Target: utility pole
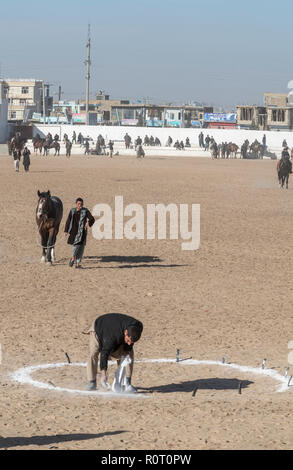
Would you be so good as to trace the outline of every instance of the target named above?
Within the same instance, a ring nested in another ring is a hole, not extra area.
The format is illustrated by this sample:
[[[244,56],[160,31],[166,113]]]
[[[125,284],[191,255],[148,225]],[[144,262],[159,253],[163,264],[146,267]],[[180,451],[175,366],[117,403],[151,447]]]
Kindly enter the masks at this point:
[[[87,51],[87,58],[85,62],[86,66],[86,125],[89,125],[89,90],[90,72],[90,67],[91,63],[90,58],[90,45],[91,41],[90,36],[90,23],[88,26],[88,32]]]
[[[43,108],[43,124],[46,124],[46,118],[45,101],[45,84],[43,80],[42,88]]]

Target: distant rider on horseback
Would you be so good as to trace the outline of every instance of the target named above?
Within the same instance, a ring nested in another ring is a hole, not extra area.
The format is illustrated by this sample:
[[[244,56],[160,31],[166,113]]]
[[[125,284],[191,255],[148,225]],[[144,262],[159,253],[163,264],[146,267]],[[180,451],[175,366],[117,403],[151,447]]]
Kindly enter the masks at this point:
[[[292,173],[292,163],[290,159],[290,156],[288,147],[286,145],[283,150],[281,156],[280,162],[280,166],[282,166],[284,164],[288,165],[289,169],[290,169],[290,173]]]

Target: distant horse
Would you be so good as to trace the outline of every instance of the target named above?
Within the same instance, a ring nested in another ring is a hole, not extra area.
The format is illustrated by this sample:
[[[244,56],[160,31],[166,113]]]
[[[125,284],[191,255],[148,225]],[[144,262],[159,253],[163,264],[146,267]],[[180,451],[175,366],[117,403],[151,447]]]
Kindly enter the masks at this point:
[[[39,151],[40,155],[42,152],[43,147],[44,143],[44,139],[41,139],[33,138],[33,141],[32,139],[34,151],[36,154],[39,149]]]
[[[231,154],[231,158],[237,158],[237,154],[239,147],[235,144],[231,142],[228,145],[228,153],[229,157]]]
[[[289,176],[291,172],[292,166],[290,165],[292,165],[289,159],[282,159],[278,161],[277,165],[277,169],[278,177],[280,188],[284,188],[285,180],[286,182],[286,189],[288,189]]]
[[[46,192],[37,192],[39,198],[36,213],[36,220],[41,238],[42,248],[42,255],[41,262],[46,262],[52,264],[52,257],[54,261],[56,261],[54,248],[56,243],[56,239],[63,214],[63,205],[61,200],[57,196],[52,196],[49,190]]]
[[[50,143],[49,144],[46,140],[43,145],[44,152],[43,155],[46,156],[48,155],[50,149],[53,148],[55,149],[55,153],[54,156],[58,155],[59,157],[60,153],[60,146],[59,142],[55,141],[54,141]]]

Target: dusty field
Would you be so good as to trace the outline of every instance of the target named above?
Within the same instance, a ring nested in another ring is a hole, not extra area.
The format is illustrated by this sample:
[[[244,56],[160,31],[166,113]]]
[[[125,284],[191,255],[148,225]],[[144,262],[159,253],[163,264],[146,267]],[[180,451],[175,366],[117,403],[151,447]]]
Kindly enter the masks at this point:
[[[209,159],[149,158],[142,161],[128,157],[73,157],[69,161],[64,157],[33,157],[30,174],[15,173],[11,157],[1,157],[0,186],[1,190],[0,269],[1,295],[0,309],[2,357],[0,380],[0,447],[11,449],[289,449],[293,446],[292,416],[293,388],[284,393],[276,393],[278,384],[272,380],[220,367],[170,364],[136,365],[133,382],[147,398],[115,399],[64,394],[12,382],[10,374],[21,367],[66,361],[65,351],[74,362],[86,362],[89,338],[81,333],[98,315],[108,312],[122,312],[135,316],[144,323],[144,334],[135,347],[136,358],[175,358],[176,348],[180,348],[182,356],[202,360],[220,360],[226,353],[228,362],[257,367],[267,358],[267,366],[283,374],[288,364],[288,342],[293,340],[292,315],[292,246],[293,180],[288,191],[278,189],[275,173],[276,162],[270,161],[213,161]],[[89,235],[83,270],[70,269],[67,264],[71,251],[63,236],[65,219],[76,198],[82,196],[89,210],[100,201],[114,206],[114,195],[123,195],[125,203],[201,203],[201,246],[197,252],[181,252],[181,241],[98,241]],[[65,211],[56,249],[58,261],[52,268],[40,264],[41,253],[35,221],[37,189],[50,191],[62,199]],[[61,386],[82,389],[86,382],[85,368],[68,368],[36,372],[32,377]],[[241,396],[236,389],[240,379],[244,384]],[[198,390],[194,398],[191,393],[196,386]]]

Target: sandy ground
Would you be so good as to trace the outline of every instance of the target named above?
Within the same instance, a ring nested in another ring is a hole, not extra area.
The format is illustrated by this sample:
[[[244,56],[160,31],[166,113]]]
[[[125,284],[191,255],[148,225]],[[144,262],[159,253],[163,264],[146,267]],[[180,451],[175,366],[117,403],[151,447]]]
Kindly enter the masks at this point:
[[[291,449],[293,444],[292,415],[293,387],[284,393],[276,393],[278,384],[271,379],[221,367],[177,364],[136,364],[133,382],[140,390],[136,399],[90,397],[39,389],[13,382],[10,375],[20,367],[66,361],[65,351],[74,362],[86,362],[89,338],[81,333],[98,315],[109,312],[122,312],[136,317],[144,323],[144,334],[135,347],[136,359],[157,358],[174,358],[179,347],[182,356],[200,360],[220,360],[226,353],[228,362],[257,367],[267,358],[267,366],[282,374],[288,365],[288,342],[293,340],[292,315],[292,237],[293,183],[288,191],[279,189],[276,180],[276,162],[171,158],[148,158],[141,160],[131,157],[108,158],[104,157],[32,157],[31,172],[15,174],[11,157],[2,156],[0,161],[1,215],[0,261],[1,300],[0,305],[2,359],[0,379],[0,447],[11,449]],[[70,247],[66,243],[63,233],[66,216],[77,196],[82,196],[88,209],[101,202],[113,205],[115,195],[123,195],[125,203],[196,203],[201,204],[201,246],[197,252],[181,251],[181,240],[97,241],[90,234],[86,248],[83,271],[69,268]],[[49,190],[63,200],[64,215],[56,247],[57,261],[51,268],[40,264],[41,252],[35,219],[38,190]],[[86,382],[85,367],[37,371],[32,378],[71,388],[83,389]],[[242,395],[237,393],[240,379],[243,383]],[[192,398],[195,386],[199,390]]]

